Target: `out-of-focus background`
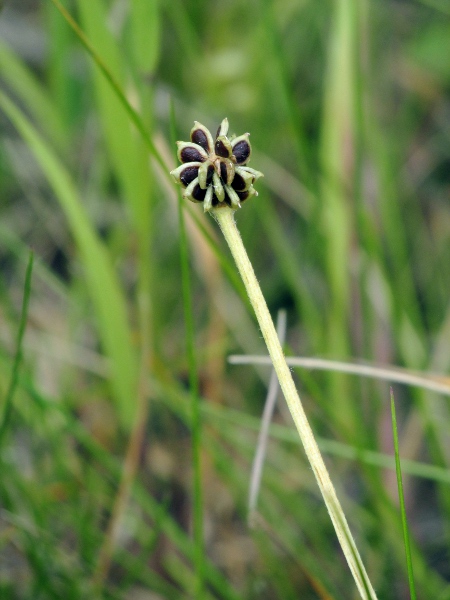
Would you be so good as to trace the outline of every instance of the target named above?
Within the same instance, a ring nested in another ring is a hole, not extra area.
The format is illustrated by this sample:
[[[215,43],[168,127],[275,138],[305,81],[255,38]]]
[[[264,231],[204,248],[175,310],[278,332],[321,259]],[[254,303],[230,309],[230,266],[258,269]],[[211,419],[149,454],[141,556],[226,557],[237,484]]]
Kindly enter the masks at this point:
[[[226,115],[232,133],[250,132],[253,152],[250,165],[266,174],[257,184],[259,194],[236,213],[237,222],[272,314],[287,310],[286,354],[401,367],[420,374],[440,373],[439,382],[450,386],[450,9],[447,0],[384,1],[238,0],[71,0],[4,0],[0,16],[0,390],[0,596],[6,600],[99,598],[141,600],[200,598],[231,600],[357,598],[355,588],[282,398],[274,418],[253,527],[248,522],[248,492],[251,468],[270,374],[269,366],[230,365],[229,354],[266,354],[261,336],[215,222],[197,205],[180,205],[179,192],[166,173],[176,165],[174,141],[188,139],[194,119],[215,130]],[[382,600],[410,598],[395,474],[388,382],[303,368],[295,371],[297,383],[374,587]],[[394,384],[411,552],[419,598],[450,599],[449,397],[444,394]],[[18,345],[23,299],[30,294],[25,335]],[[31,249],[35,252],[30,286],[25,279]],[[122,100],[126,99],[139,117],[140,132]]]

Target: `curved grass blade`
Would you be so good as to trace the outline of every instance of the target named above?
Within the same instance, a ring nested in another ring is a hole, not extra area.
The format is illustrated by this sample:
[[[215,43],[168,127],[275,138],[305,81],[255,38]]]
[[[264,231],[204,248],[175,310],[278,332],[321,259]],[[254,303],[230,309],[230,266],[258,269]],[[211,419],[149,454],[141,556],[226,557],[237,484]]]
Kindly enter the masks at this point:
[[[400,460],[398,435],[394,397],[393,391],[391,386],[390,390],[391,410],[393,435],[395,455],[396,472],[400,506],[401,517],[405,550],[411,600],[416,600],[417,596],[416,595],[413,571],[409,533],[406,514],[402,478],[402,474]]]
[[[446,375],[435,375],[421,374],[411,370],[398,367],[377,367],[372,365],[351,363],[324,359],[313,357],[287,357],[287,362],[289,366],[315,370],[321,370],[330,371],[389,381],[437,392],[446,395],[450,395],[450,381]],[[242,355],[229,355],[228,360],[232,364],[271,365],[270,358],[266,356]]]
[[[126,305],[108,253],[91,224],[68,172],[56,155],[23,114],[5,95],[0,94],[0,105],[27,143],[47,178],[65,214],[79,249],[86,274],[87,285],[97,314],[98,328],[104,351],[111,362],[110,382],[112,394],[117,404],[122,424],[128,428],[132,424],[135,411],[134,401],[136,390],[136,360],[128,325]]]
[[[0,41],[0,72],[9,89],[17,96],[33,117],[38,122],[45,125],[45,133],[63,152],[67,147],[67,134],[66,127],[62,119],[58,108],[49,96],[48,92],[41,83],[30,70],[8,47],[4,42]]]

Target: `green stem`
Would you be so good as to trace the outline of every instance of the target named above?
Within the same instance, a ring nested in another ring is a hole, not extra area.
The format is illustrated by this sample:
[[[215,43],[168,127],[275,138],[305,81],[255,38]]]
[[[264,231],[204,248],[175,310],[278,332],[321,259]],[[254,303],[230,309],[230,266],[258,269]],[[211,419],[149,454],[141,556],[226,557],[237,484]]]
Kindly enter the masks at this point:
[[[341,546],[361,596],[365,600],[375,600],[376,596],[366,572],[339,501],[305,413],[298,393],[281,347],[270,313],[234,220],[233,210],[227,207],[213,209],[212,214],[217,221],[228,244],[241,276],[251,303],[253,307],[282,390],[321,492]]]

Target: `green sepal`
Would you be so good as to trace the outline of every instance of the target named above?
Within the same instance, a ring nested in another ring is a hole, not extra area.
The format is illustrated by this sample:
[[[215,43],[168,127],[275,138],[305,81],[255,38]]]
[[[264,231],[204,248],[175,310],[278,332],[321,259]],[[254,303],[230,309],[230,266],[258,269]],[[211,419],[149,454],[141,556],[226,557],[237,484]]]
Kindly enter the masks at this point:
[[[218,129],[217,133],[216,138],[220,136],[227,136],[228,131],[229,127],[229,123],[227,118],[224,118],[221,123]]]
[[[206,195],[204,201],[204,212],[209,212],[212,208],[213,189],[213,185],[210,185],[207,190]]]
[[[258,193],[256,189],[252,186],[250,186],[250,188],[244,192],[248,194],[246,198],[240,198],[240,201],[241,203],[248,200],[249,199],[254,196],[258,196]]]
[[[198,203],[203,201],[196,200],[192,195],[193,192],[197,184],[199,184],[199,179],[198,177],[192,181],[186,188],[183,193],[183,199],[186,199],[192,201],[190,202]]]
[[[235,176],[235,166],[233,162],[228,159],[224,159],[220,162],[225,166],[226,172],[226,177],[224,181],[225,185],[226,184],[230,186]],[[219,174],[222,175],[222,173]]]
[[[202,189],[206,189],[207,185],[207,179],[208,171],[211,165],[212,165],[211,161],[208,160],[201,164],[201,165],[198,172],[199,184]]]
[[[225,188],[226,192],[230,199],[231,203],[231,208],[236,209],[240,208],[241,206],[239,197],[234,189],[230,186],[226,185]]]
[[[235,170],[237,175],[239,175],[244,181],[244,187],[238,189],[235,185],[234,188],[237,191],[245,191],[249,189],[255,180],[255,179],[254,175],[248,172],[243,170],[239,167],[236,167]]]
[[[251,183],[255,183],[259,178],[264,177],[264,174],[261,172],[251,168],[247,166],[238,166],[236,167],[235,168],[236,172],[244,176],[243,173],[248,173],[252,175],[253,177],[253,182]]]
[[[232,154],[232,147],[230,142],[226,136],[221,135],[216,138],[215,146],[214,147],[216,155],[222,158],[230,158]]]
[[[213,177],[213,182],[214,192],[220,202],[223,202],[225,199],[225,192],[220,178],[216,172],[214,172]]]

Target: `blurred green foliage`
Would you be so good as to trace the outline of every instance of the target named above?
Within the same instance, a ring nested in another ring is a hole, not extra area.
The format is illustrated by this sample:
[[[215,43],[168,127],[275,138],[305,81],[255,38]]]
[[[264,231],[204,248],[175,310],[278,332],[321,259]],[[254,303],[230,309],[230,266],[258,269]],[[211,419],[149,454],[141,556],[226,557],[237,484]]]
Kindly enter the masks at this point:
[[[143,598],[303,599],[356,597],[324,507],[282,407],[267,460],[260,501],[260,520],[253,530],[246,525],[246,494],[268,371],[226,365],[229,352],[266,353],[229,256],[211,219],[197,206],[184,206],[193,309],[182,292],[177,192],[167,173],[175,165],[173,137],[186,140],[195,118],[213,130],[226,115],[234,133],[250,132],[254,155],[250,165],[265,172],[259,192],[237,215],[238,225],[272,312],[286,307],[289,317],[288,344],[291,353],[346,360],[353,358],[447,374],[450,366],[450,124],[449,68],[450,12],[445,1],[386,2],[262,0],[217,2],[202,0],[75,0],[63,4],[86,37],[84,43],[53,0],[7,2],[0,14],[0,199],[0,383],[4,400],[13,370],[29,247],[36,255],[23,359],[0,458],[0,596],[5,599],[54,598]],[[306,408],[329,456],[330,469],[379,599],[408,598],[408,581],[393,471],[379,466],[392,451],[388,387],[349,376],[301,371],[298,379]],[[448,483],[442,474],[448,472],[449,401],[433,393],[397,388],[396,396],[401,456],[433,466],[403,480],[418,598],[450,599]],[[192,539],[192,402],[185,324],[186,309],[196,325],[188,340],[196,352],[200,395],[204,546],[203,567],[198,562],[198,545]],[[327,438],[340,443],[351,454],[339,453]]]

